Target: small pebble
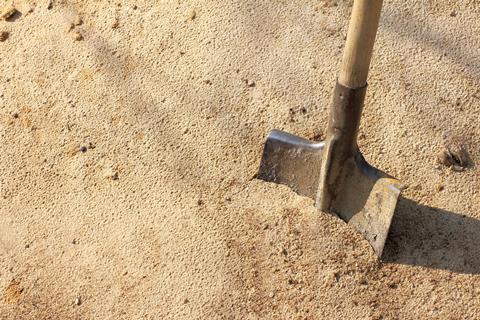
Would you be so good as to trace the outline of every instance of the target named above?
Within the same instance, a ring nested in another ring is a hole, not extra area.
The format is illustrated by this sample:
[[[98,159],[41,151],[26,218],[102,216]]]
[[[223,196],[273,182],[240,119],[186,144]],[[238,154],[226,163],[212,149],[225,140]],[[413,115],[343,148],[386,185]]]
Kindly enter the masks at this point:
[[[457,172],[461,172],[465,170],[465,168],[459,165],[454,165],[451,167],[452,171]]]
[[[457,15],[456,11],[454,9],[452,12],[451,10],[450,16],[452,17],[456,17]]]
[[[5,31],[0,31],[0,42],[3,42],[7,40],[9,36],[9,32]]]
[[[435,190],[438,192],[440,192],[444,190],[444,186],[440,184],[438,184],[437,186],[436,184]]]
[[[202,205],[204,204],[203,200],[199,199],[198,201],[197,199],[197,205],[201,206]]]
[[[186,19],[191,21],[195,19],[197,14],[195,10],[194,9],[190,11],[188,15],[188,19]]]
[[[255,87],[256,84],[255,83],[253,80],[247,80],[246,82],[248,87]]]
[[[111,177],[111,180],[115,181],[119,179],[118,173],[114,173]]]
[[[79,150],[81,151],[79,152],[85,153],[87,151],[87,147],[83,146],[81,146]]]
[[[185,304],[189,303],[189,299],[187,298],[185,298],[183,302]]]
[[[17,11],[17,9],[12,5],[10,5],[3,9],[0,15],[0,19],[5,20],[6,20],[13,16]]]
[[[77,306],[81,305],[82,302],[81,301],[80,297],[77,297],[74,302],[76,306],[77,304]]]
[[[51,10],[53,7],[53,0],[48,0],[47,6],[47,10]]]

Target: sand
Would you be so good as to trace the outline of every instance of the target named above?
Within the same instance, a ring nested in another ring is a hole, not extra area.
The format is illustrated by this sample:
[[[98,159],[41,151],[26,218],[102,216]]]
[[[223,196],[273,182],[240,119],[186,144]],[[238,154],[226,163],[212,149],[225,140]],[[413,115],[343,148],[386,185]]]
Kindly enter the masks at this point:
[[[374,54],[359,144],[368,162],[400,179],[406,187],[397,209],[381,263],[377,260],[369,244],[339,218],[315,210],[312,200],[298,196],[286,187],[254,180],[267,132],[275,127],[310,139],[323,137],[352,1],[291,0],[151,1],[13,1],[17,12],[0,24],[0,31],[9,33],[0,47],[0,319],[475,319],[480,317],[480,168],[476,165],[480,158],[480,26],[478,1],[386,1]],[[437,164],[437,156],[451,145],[463,145],[470,161],[466,169]]]

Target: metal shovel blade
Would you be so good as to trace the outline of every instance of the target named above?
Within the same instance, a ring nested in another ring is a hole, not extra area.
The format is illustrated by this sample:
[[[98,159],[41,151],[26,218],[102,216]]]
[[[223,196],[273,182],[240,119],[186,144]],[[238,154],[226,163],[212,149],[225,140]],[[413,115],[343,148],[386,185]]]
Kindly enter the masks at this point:
[[[335,196],[331,205],[330,211],[336,214],[363,235],[370,243],[378,257],[381,257],[401,188],[399,181],[368,164],[359,151],[356,155],[346,161],[342,169],[341,177],[335,187]],[[259,171],[258,178],[267,181],[287,185],[300,195],[306,196],[318,201],[319,180],[324,142],[312,142],[285,132],[273,130],[269,135],[266,141]]]

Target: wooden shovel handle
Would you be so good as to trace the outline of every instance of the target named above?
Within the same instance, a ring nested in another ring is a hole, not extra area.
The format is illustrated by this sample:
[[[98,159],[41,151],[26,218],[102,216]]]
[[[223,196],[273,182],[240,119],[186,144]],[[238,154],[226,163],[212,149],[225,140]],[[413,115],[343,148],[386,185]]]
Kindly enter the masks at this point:
[[[338,82],[343,85],[354,89],[364,87],[366,84],[371,57],[378,27],[383,0],[355,0],[353,5],[351,21],[350,21],[343,58],[338,79]]]

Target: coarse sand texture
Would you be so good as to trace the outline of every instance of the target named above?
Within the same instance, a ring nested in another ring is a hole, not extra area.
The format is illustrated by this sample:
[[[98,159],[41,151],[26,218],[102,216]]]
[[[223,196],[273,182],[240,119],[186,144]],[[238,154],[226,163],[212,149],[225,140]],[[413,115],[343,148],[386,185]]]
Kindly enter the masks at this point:
[[[316,210],[311,199],[297,195],[287,187],[254,179],[267,133],[274,127],[311,140],[324,140],[329,107],[343,48],[353,1],[349,0],[172,0],[140,1],[11,0],[0,2],[0,319],[434,319],[480,319],[480,42],[479,1],[385,0],[373,57],[359,137],[359,147],[369,163],[399,179],[406,187],[399,200],[381,263],[366,240],[337,217]]]

